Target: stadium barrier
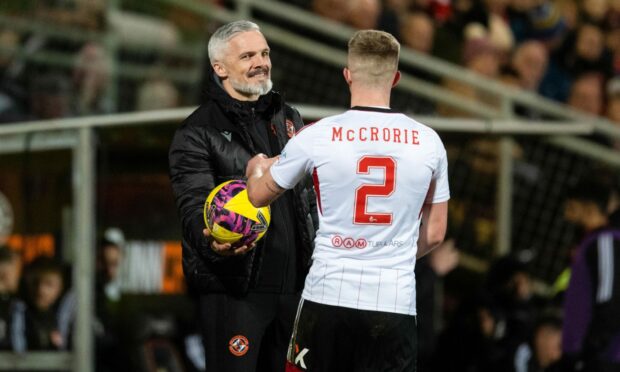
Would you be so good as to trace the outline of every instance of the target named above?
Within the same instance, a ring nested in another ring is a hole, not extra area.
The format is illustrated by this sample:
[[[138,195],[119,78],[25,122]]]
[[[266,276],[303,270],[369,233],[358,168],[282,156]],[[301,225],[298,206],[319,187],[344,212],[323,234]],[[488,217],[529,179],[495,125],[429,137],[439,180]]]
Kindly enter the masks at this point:
[[[0,353],[0,369],[16,370],[23,369],[35,369],[41,366],[63,369],[70,368],[75,371],[93,371],[93,342],[92,325],[94,309],[93,293],[94,283],[94,254],[97,210],[95,196],[97,164],[95,158],[97,147],[94,130],[118,127],[123,129],[135,126],[146,126],[155,130],[154,126],[164,124],[179,124],[194,108],[181,108],[171,110],[109,115],[11,124],[0,126],[0,157],[17,153],[28,153],[63,149],[71,151],[71,183],[73,198],[70,239],[72,246],[74,289],[77,296],[78,309],[75,322],[74,349],[72,353],[27,353],[23,355],[13,355],[9,353]],[[505,141],[512,141],[512,136],[549,136],[549,140],[553,145],[620,168],[620,161],[614,152],[582,139],[572,136],[587,134],[592,131],[592,125],[569,122],[532,123],[516,120],[496,119],[476,120],[472,119],[464,120],[416,117],[416,119],[426,123],[443,134],[456,133],[474,133],[478,135],[497,135]],[[328,108],[298,104],[298,108],[305,119],[311,120],[342,111],[342,108]],[[501,152],[509,152],[502,157],[502,169],[512,169],[513,155],[508,148],[502,148]],[[512,174],[508,171],[500,175],[498,187],[510,188],[512,184]],[[512,210],[501,210],[506,204],[498,203],[498,215],[510,214]]]

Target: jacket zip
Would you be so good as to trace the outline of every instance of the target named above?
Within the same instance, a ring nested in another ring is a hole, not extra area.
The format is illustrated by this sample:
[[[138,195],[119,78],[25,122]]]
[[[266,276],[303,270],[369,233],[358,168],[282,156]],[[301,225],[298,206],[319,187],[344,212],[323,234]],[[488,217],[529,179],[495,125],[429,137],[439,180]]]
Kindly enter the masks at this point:
[[[290,248],[291,246],[289,237],[290,229],[286,220],[287,215],[285,210],[286,206],[282,203],[275,203],[271,206],[274,210],[276,209],[281,216],[281,220],[286,222],[281,225],[286,239],[283,246],[285,250],[285,261],[286,265],[285,270],[285,275],[283,276],[283,280],[280,284],[279,290],[282,291],[286,285],[285,281],[287,280],[290,267],[289,263],[290,259]],[[278,148],[274,150],[271,146],[271,142],[269,138],[270,135],[269,128],[267,128],[267,138],[262,139],[266,141],[265,145],[267,146],[266,150],[274,153],[279,152],[279,148],[283,148],[285,144],[276,135],[276,139],[278,144]],[[251,125],[257,125],[255,118],[255,108],[251,107]],[[288,198],[288,195],[281,196]],[[276,126],[281,123],[275,123]],[[260,129],[256,131],[260,133]],[[276,129],[276,133],[278,133],[277,128]]]

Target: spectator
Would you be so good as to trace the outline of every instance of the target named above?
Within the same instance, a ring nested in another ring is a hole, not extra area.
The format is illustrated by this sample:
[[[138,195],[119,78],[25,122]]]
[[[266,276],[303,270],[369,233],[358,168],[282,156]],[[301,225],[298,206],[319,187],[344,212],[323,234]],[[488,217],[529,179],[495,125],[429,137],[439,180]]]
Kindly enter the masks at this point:
[[[73,73],[73,80],[75,96],[72,103],[74,112],[78,115],[90,115],[110,113],[112,109],[111,103],[106,96],[110,77],[110,61],[108,56],[102,46],[94,43],[87,43],[78,53]]]
[[[17,296],[21,273],[21,259],[17,253],[4,246],[0,246],[0,350],[11,350],[21,352],[25,351],[25,341],[23,331],[24,326],[23,323],[25,307],[21,300]]]
[[[137,100],[136,109],[140,111],[164,109],[177,107],[179,104],[179,91],[171,81],[163,77],[153,77],[142,84],[139,88],[137,94]]]
[[[114,337],[114,331],[117,325],[115,314],[118,310],[118,306],[121,298],[120,271],[122,256],[121,248],[118,244],[103,238],[99,245],[97,253],[96,299],[96,311],[97,317],[103,327],[102,331],[104,336],[109,332]]]
[[[401,18],[403,14],[407,14],[409,11],[409,0],[389,0],[383,2],[381,13],[379,17],[377,28],[384,31],[388,32],[393,35],[398,39],[401,40],[400,30],[401,28]]]
[[[607,85],[607,98],[606,115],[608,119],[613,121],[616,125],[616,126],[620,127],[620,76],[610,80]],[[615,149],[620,151],[620,138],[616,138],[612,140],[614,150]]]
[[[511,66],[517,74],[518,82],[518,87],[525,90],[533,93],[537,93],[540,85],[547,70],[548,62],[548,53],[546,48],[542,42],[531,40],[518,45],[512,57]],[[521,117],[533,119],[542,119],[542,114],[534,109],[520,105],[516,105],[515,112]]]
[[[61,350],[67,346],[60,331],[58,310],[65,283],[62,265],[50,257],[39,256],[25,270],[26,299],[27,307],[26,316],[26,338],[28,350]]]
[[[485,0],[482,2],[481,15],[482,13],[484,22],[476,20],[467,24],[464,31],[465,39],[476,37],[484,37],[488,38],[498,51],[504,56],[508,56],[514,44],[514,36],[508,24],[506,16],[506,8],[508,1],[504,0]]]
[[[591,72],[602,73],[605,77],[609,77],[612,71],[611,60],[611,56],[605,45],[604,32],[599,26],[592,24],[585,23],[579,27],[573,37],[567,38],[563,51],[561,51],[556,62],[572,76],[578,76],[584,73]]]
[[[382,13],[383,9],[380,0],[314,0],[312,3],[312,10],[316,13],[330,20],[346,24],[357,29],[372,29],[377,28],[380,22],[393,22],[392,16]]]
[[[602,78],[599,74],[591,73],[578,77],[574,82],[571,88],[568,100],[568,105],[583,112],[598,116],[603,113],[603,107],[604,103],[603,98]]]
[[[503,66],[500,71],[499,80],[504,84],[510,87],[518,90],[521,89],[521,79],[519,74],[513,67],[509,66]]]
[[[434,370],[444,372],[496,372],[499,363],[505,359],[507,352],[497,344],[502,337],[505,324],[502,313],[489,295],[484,292],[480,292],[462,302],[450,324],[440,336],[434,359]]]
[[[354,28],[359,29],[376,29],[378,24],[380,15],[382,10],[380,0],[347,0],[348,8],[348,12],[347,23]]]
[[[427,14],[421,12],[407,13],[403,18],[403,22],[400,31],[401,38],[404,45],[424,54],[430,54],[433,48],[434,33],[435,31],[433,21]]]
[[[541,84],[540,91],[542,95],[559,101],[566,102],[568,98],[567,93],[570,89],[571,82],[577,77],[587,74],[596,73],[607,79],[611,77],[613,70],[611,52],[605,48],[604,34],[601,28],[592,24],[581,24],[576,31],[568,35],[559,49],[553,53],[546,76]]]
[[[123,335],[128,333],[121,330],[120,308],[122,299],[120,276],[123,256],[122,249],[124,242],[124,236],[121,230],[114,228],[107,228],[97,247],[96,264],[95,299],[95,307],[96,325],[94,330],[95,336],[95,354],[97,371],[104,372],[114,372],[123,371],[128,363],[128,357],[126,352],[127,342],[123,342]]]
[[[531,339],[519,346],[506,367],[503,371],[526,372],[558,372],[562,371],[560,362],[562,355],[562,321],[558,316],[552,315],[546,315],[537,320],[532,334]]]
[[[313,0],[312,5],[312,10],[319,15],[333,21],[343,23],[347,22],[348,18],[349,6],[347,0]]]
[[[565,32],[571,32],[577,29],[580,21],[580,12],[578,3],[574,0],[560,0],[555,3],[560,17],[564,25]]]
[[[511,63],[513,68],[517,72],[519,80],[519,86],[523,89],[536,93],[547,69],[548,61],[548,53],[544,45],[540,42],[532,40],[533,41],[527,41],[517,46],[514,52]]]
[[[567,0],[562,2],[545,0],[540,1],[520,0],[514,0],[510,4],[507,10],[507,16],[509,20],[510,26],[517,43],[523,42],[527,40],[534,39],[542,42],[551,49],[555,49],[563,39],[569,25],[576,25],[576,6],[572,0]],[[575,15],[575,21],[571,16],[569,10],[573,10]]]
[[[486,37],[482,37],[480,38],[473,38],[466,41],[463,52],[463,63],[467,69],[489,78],[494,78],[498,76],[500,67],[498,50],[494,44]]]
[[[603,179],[601,173],[582,178],[575,187],[571,189],[566,200],[564,213],[566,220],[581,227],[588,233],[578,249],[576,258],[571,269],[571,275],[564,303],[563,350],[568,364],[576,364],[580,361],[585,364],[584,371],[617,371],[620,367],[620,300],[620,288],[617,284],[620,265],[620,256],[617,252],[620,247],[620,230],[610,227],[608,210],[611,193],[611,185]]]
[[[31,78],[30,87],[30,113],[33,120],[57,119],[71,116],[71,95],[70,84],[67,78],[59,73],[46,73],[42,75],[36,75]]]
[[[489,78],[498,78],[500,64],[498,51],[488,38],[475,38],[466,41],[463,51],[463,63],[468,70]],[[444,87],[455,93],[462,95],[465,98],[472,101],[494,106],[498,105],[497,96],[491,95],[468,84],[458,81],[449,79],[444,82]],[[439,113],[445,116],[456,117],[468,117],[472,115],[462,110],[440,105],[438,109]]]
[[[401,38],[404,44],[409,47],[418,52],[429,55],[432,53],[435,31],[433,21],[428,14],[420,11],[408,13],[401,18],[403,22],[400,31]],[[421,97],[416,97],[407,104],[408,110],[413,113],[425,115],[431,115],[435,114],[436,108],[436,101]],[[422,80],[435,84],[439,84],[439,78],[435,75],[430,73],[426,70],[412,66],[402,66],[402,71]]]
[[[606,17],[608,13],[609,9],[609,5],[608,0],[584,0],[582,3],[581,10],[580,15],[581,13],[582,22],[585,22],[595,24],[601,27],[605,26]]]
[[[433,55],[445,60],[458,64],[462,64],[462,52],[465,40],[464,34],[464,30],[467,25],[472,22],[476,22],[485,25],[487,19],[486,14],[480,2],[469,0],[458,0],[451,2],[451,9],[450,16],[436,28]]]
[[[609,12],[606,16],[606,44],[612,55],[614,71],[614,74],[620,74],[620,2],[611,0]]]
[[[26,119],[25,98],[25,91],[18,80],[17,73],[13,67],[15,54],[13,50],[19,47],[20,40],[19,36],[16,32],[8,30],[0,30],[0,49],[4,49],[0,57],[0,123],[15,122]],[[5,48],[9,52],[4,52]]]
[[[487,288],[505,318],[506,324],[505,333],[501,340],[502,347],[511,352],[515,350],[518,345],[526,341],[533,330],[534,323],[539,310],[539,303],[533,293],[531,276],[526,264],[511,256],[507,256],[494,261],[487,274]]]
[[[0,293],[6,295],[12,296],[17,294],[21,276],[21,259],[18,254],[7,247],[3,246],[0,246]]]

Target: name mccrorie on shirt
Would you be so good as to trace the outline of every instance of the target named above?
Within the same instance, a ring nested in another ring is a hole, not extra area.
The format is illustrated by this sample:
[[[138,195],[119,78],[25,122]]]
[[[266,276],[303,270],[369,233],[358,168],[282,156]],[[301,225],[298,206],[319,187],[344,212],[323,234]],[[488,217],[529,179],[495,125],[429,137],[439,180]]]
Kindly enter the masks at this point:
[[[382,128],[373,126],[362,126],[354,128],[348,128],[346,129],[341,126],[336,127],[332,127],[332,142],[352,141],[371,142],[389,142],[415,145],[419,145],[419,132],[416,130],[399,128],[385,127]]]

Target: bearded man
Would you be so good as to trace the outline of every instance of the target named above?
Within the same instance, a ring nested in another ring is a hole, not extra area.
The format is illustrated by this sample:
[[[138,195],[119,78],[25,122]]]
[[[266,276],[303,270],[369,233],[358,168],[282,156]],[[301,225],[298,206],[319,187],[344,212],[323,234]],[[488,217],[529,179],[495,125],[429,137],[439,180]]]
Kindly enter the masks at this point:
[[[206,197],[216,186],[227,180],[244,178],[247,161],[259,152],[273,157],[279,154],[288,140],[304,125],[298,112],[286,104],[278,93],[272,91],[270,49],[258,26],[250,21],[235,21],[219,28],[209,40],[208,51],[213,73],[207,84],[205,101],[183,123],[176,132],[169,151],[170,177],[182,224],[183,269],[190,290],[198,294],[200,316],[207,371],[284,371],[287,347],[301,290],[310,264],[316,220],[316,200],[309,182],[289,191],[271,206],[271,224],[265,237],[254,246],[233,247],[229,244],[221,244],[210,238],[203,219],[203,208]]]

